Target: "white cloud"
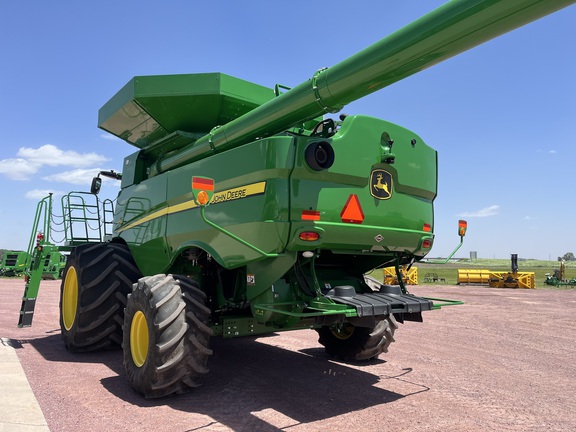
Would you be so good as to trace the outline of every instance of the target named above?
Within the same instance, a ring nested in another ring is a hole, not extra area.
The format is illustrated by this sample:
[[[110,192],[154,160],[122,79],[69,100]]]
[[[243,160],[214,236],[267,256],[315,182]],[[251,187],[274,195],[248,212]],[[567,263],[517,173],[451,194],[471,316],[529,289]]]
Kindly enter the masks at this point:
[[[28,180],[30,176],[36,173],[39,169],[39,165],[20,158],[12,158],[0,160],[0,174],[3,174],[10,179],[15,180]]]
[[[547,153],[551,154],[555,154],[558,152],[555,150],[549,150],[549,152]]]
[[[101,134],[100,137],[106,140],[115,141],[122,141],[121,139],[111,134]]]
[[[485,217],[497,215],[500,207],[499,205],[493,205],[476,211],[473,211],[460,213],[456,216],[463,217]]]
[[[25,198],[35,200],[40,200],[46,197],[51,193],[53,194],[53,197],[60,196],[61,196],[65,193],[61,191],[48,190],[44,189],[37,189],[29,191],[25,194]]]
[[[53,145],[47,144],[35,149],[23,147],[19,149],[17,156],[39,166],[45,165],[52,166],[69,166],[79,168],[92,166],[108,160],[106,157],[93,153],[81,153],[71,150],[64,151]]]
[[[64,151],[53,145],[49,144],[36,148],[32,148],[22,147],[18,150],[16,158],[9,158],[0,160],[0,173],[12,180],[28,180],[41,169],[42,166],[68,166],[74,168],[87,168],[108,160],[105,156],[94,153],[79,153],[75,151]],[[88,172],[93,172],[98,171],[94,169]],[[57,181],[65,181],[63,180],[54,180]],[[91,174],[90,176],[98,174]],[[76,184],[80,183],[71,182]]]
[[[100,168],[94,168],[90,169],[77,169],[58,173],[43,177],[43,180],[65,183],[73,184],[78,185],[82,185],[91,184],[92,178],[98,175],[101,170]]]

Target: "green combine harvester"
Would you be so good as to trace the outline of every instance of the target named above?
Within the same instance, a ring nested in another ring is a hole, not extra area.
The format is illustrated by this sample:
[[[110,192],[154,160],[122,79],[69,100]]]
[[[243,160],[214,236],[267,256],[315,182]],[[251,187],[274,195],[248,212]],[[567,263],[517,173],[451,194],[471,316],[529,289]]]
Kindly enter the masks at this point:
[[[26,267],[26,263],[29,259],[29,255],[26,251],[8,250],[4,252],[4,253],[0,267],[0,276],[11,277],[21,276],[24,272]]]
[[[434,245],[434,200],[437,194],[437,153],[420,136],[408,129],[380,119],[359,115],[330,116],[350,103],[504,33],[567,6],[575,1],[531,0],[504,1],[454,0],[333,67],[317,70],[308,80],[289,90],[279,85],[272,89],[220,73],[134,77],[99,110],[99,127],[135,146],[135,152],[125,158],[121,174],[113,171],[101,172],[91,185],[94,196],[100,189],[102,175],[118,179],[122,184],[113,212],[104,212],[98,225],[112,228],[102,239],[68,237],[70,251],[61,288],[60,319],[63,342],[70,351],[93,351],[122,345],[127,379],[134,390],[149,398],[184,392],[199,385],[208,371],[211,337],[229,338],[300,329],[313,329],[329,355],[350,361],[372,360],[388,350],[400,322],[422,320],[422,313],[451,302],[410,295],[403,285],[385,285],[365,275],[373,269],[394,266],[401,281],[399,268],[423,259]],[[23,301],[21,326],[29,325],[37,287],[30,283]],[[467,223],[460,221],[458,231],[461,246]]]

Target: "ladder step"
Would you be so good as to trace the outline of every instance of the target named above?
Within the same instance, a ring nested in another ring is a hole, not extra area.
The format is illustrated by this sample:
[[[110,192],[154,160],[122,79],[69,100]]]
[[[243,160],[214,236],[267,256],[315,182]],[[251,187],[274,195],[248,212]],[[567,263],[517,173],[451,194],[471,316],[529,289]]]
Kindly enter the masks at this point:
[[[22,302],[20,313],[19,321],[18,323],[18,327],[27,327],[31,326],[36,302],[36,298],[24,298]]]

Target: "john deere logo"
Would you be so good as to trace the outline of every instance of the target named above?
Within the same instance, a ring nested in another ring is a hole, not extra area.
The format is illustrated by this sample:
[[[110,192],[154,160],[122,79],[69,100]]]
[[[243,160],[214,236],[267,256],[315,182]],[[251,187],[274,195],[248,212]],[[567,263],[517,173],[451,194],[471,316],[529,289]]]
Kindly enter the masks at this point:
[[[376,198],[381,200],[385,200],[391,198],[392,194],[392,177],[390,173],[384,170],[380,169],[376,169],[371,172],[370,187],[370,192],[372,196]]]

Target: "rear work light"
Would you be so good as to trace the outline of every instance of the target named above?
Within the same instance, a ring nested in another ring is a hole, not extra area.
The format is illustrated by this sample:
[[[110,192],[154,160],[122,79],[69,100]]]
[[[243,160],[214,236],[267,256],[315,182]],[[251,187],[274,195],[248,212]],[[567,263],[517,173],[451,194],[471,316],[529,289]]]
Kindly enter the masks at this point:
[[[315,142],[308,145],[305,151],[305,160],[309,167],[316,171],[321,171],[329,168],[333,165],[335,157],[333,147],[327,142],[323,141],[321,142]]]

